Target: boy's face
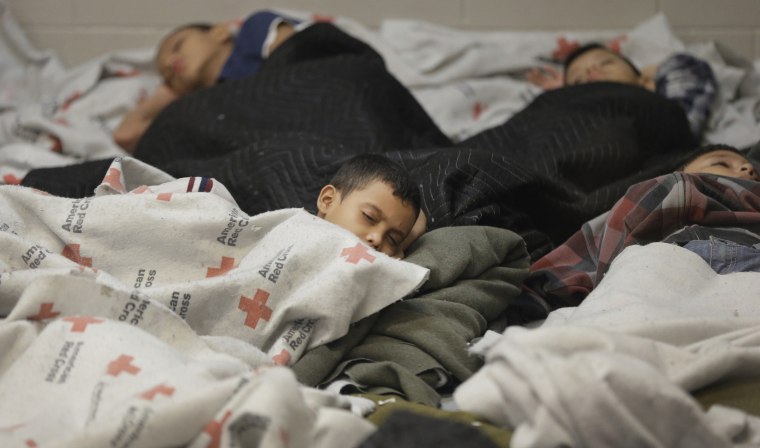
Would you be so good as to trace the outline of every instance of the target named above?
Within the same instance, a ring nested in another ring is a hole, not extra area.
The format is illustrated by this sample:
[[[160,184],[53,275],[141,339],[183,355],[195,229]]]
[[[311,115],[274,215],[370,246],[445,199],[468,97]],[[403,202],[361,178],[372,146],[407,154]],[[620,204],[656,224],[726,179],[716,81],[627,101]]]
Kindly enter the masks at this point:
[[[230,44],[231,38],[230,32],[225,25],[219,24],[208,30],[193,28],[184,28],[169,35],[162,43],[159,48],[156,59],[157,69],[166,84],[180,96],[214,84],[222,67],[218,62],[225,62],[228,55],[227,48]]]
[[[683,168],[683,172],[690,173],[704,173],[715,174],[757,181],[760,180],[755,172],[751,163],[741,155],[729,150],[715,150],[702,155],[690,162]]]
[[[320,193],[317,203],[319,216],[353,233],[373,248],[390,256],[400,258],[404,256],[403,251],[411,242],[406,238],[411,232],[417,218],[417,214],[411,205],[403,203],[401,199],[393,194],[393,189],[386,183],[379,181],[374,181],[361,190],[355,190],[343,197],[332,185],[325,186]]]
[[[598,81],[606,81],[630,84],[640,84],[640,77],[625,60],[615,53],[609,50],[596,48],[585,52],[574,60],[567,68],[565,79],[567,85],[572,85],[581,84]]]

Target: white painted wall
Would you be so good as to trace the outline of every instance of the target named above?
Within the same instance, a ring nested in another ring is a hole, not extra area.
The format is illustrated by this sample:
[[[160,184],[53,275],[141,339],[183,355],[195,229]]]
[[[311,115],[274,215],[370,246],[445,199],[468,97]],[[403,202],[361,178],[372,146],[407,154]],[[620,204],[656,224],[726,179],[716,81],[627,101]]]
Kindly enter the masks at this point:
[[[659,11],[664,12],[678,35],[687,42],[713,39],[721,41],[746,57],[760,60],[760,0],[380,0],[282,0],[274,2],[255,0],[5,0],[33,41],[39,48],[51,48],[57,51],[67,66],[72,66],[105,52],[117,49],[153,47],[165,32],[177,25],[189,22],[226,20],[242,16],[254,10],[271,7],[305,10],[330,15],[346,15],[373,27],[386,18],[407,18],[423,20],[463,29],[540,30],[628,29]]]

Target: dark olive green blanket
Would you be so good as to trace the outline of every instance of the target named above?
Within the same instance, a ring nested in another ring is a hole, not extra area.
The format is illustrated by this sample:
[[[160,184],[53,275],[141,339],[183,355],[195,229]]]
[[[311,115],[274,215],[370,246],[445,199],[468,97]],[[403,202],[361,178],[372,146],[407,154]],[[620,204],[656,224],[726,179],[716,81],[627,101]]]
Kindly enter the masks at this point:
[[[498,317],[518,294],[529,267],[529,258],[523,241],[517,234],[503,229],[479,226],[439,228],[426,234],[412,247],[406,260],[430,269],[430,278],[413,297],[393,304],[380,312],[357,322],[343,338],[307,352],[293,367],[300,381],[306,385],[319,386],[343,376],[361,385],[363,393],[400,395],[410,401],[436,406],[440,403],[440,390],[449,390],[472,375],[481,366],[482,360],[467,354],[468,343],[485,333],[489,323]]]

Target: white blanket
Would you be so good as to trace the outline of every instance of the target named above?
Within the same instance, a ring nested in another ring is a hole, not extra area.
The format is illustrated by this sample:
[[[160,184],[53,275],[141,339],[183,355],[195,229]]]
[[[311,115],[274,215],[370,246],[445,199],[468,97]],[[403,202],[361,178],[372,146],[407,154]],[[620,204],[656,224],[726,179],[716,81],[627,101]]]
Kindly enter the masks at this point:
[[[373,427],[343,411],[319,412],[324,406],[346,407],[346,400],[300,388],[290,371],[270,366],[293,364],[306,350],[345,335],[350,324],[410,294],[427,278],[428,270],[372,250],[347,231],[297,208],[249,216],[240,211],[223,185],[206,178],[173,178],[132,158],[116,159],[92,199],[64,199],[19,186],[0,186],[0,312],[7,316],[0,325],[0,440],[62,446],[176,446],[193,442],[204,447],[222,433],[223,446],[312,446],[342,440],[352,447]]]
[[[725,380],[756,376],[760,368],[760,306],[757,301],[760,273],[715,274],[700,257],[675,245],[656,243],[645,246],[629,246],[613,263],[603,281],[579,307],[555,310],[541,327],[535,329],[509,328],[500,338],[490,339],[476,349],[487,352],[487,365],[454,393],[457,405],[515,430],[512,442],[514,447],[609,446],[717,447],[722,446],[757,446],[760,442],[760,420],[737,410],[716,406],[705,413],[687,392]]]
[[[542,91],[523,80],[524,70],[542,65],[574,43],[596,40],[617,42],[624,53],[640,65],[656,64],[675,51],[688,51],[709,61],[717,77],[723,95],[715,104],[705,137],[706,141],[745,147],[760,141],[760,80],[751,63],[734,57],[710,41],[686,46],[676,37],[664,16],[658,15],[629,30],[602,30],[586,32],[557,32],[465,31],[413,20],[385,20],[378,31],[346,17],[331,18],[336,25],[375,48],[383,57],[389,70],[407,87],[443,132],[457,142],[504,122],[531,102]],[[0,183],[17,184],[30,169],[62,165],[125,154],[112,140],[111,135],[123,116],[158,85],[159,79],[152,65],[155,48],[109,53],[69,70],[64,69],[52,51],[38,51],[31,45],[4,2],[0,0],[0,176]],[[287,14],[306,20],[314,19],[309,12],[282,10]]]
[[[64,68],[53,51],[39,51],[30,43],[4,1],[0,0],[0,183],[15,184],[32,168],[59,166],[95,159],[125,155],[124,151],[114,143],[111,135],[125,113],[134,107],[141,98],[154,90],[160,81],[152,66],[153,49],[115,52],[101,56],[72,69]]]

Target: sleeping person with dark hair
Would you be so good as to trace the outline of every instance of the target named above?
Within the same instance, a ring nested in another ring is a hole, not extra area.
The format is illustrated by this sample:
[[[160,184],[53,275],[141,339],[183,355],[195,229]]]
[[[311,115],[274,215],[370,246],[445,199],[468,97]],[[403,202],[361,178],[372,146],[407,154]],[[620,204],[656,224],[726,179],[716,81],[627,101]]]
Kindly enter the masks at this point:
[[[223,22],[214,24],[196,23],[183,25],[170,32],[159,44],[155,61],[156,68],[163,81],[153,93],[125,115],[113,135],[114,140],[128,152],[133,153],[138,141],[157,115],[170,103],[182,96],[227,80],[236,79],[254,75],[259,69],[263,61],[281,44],[296,32],[299,21],[270,11],[261,11],[253,14],[245,20],[239,30],[235,32],[229,23]]]
[[[567,241],[533,264],[518,304],[512,311],[511,324],[542,318],[553,309],[579,305],[602,280],[614,259],[628,246],[662,242],[679,245],[699,255],[717,273],[760,271],[760,180],[752,164],[741,151],[727,145],[708,145],[694,151],[686,157],[675,172],[633,185],[611,210],[587,222]]]
[[[426,221],[424,214],[420,209],[420,190],[412,181],[408,173],[398,164],[381,155],[375,154],[366,154],[351,158],[342,165],[329,183],[321,189],[317,202],[318,216],[353,233],[371,247],[392,257],[403,258],[405,250],[425,231]]]
[[[683,109],[689,121],[691,129],[695,136],[700,136],[703,132],[710,114],[710,108],[717,94],[718,85],[710,66],[704,61],[686,53],[677,53],[667,58],[659,65],[640,69],[629,59],[615,51],[599,43],[590,43],[571,52],[563,61],[563,74],[550,70],[533,70],[526,78],[534,84],[545,89],[550,89],[568,85],[575,85],[601,81],[621,83],[640,86],[677,102]]]

